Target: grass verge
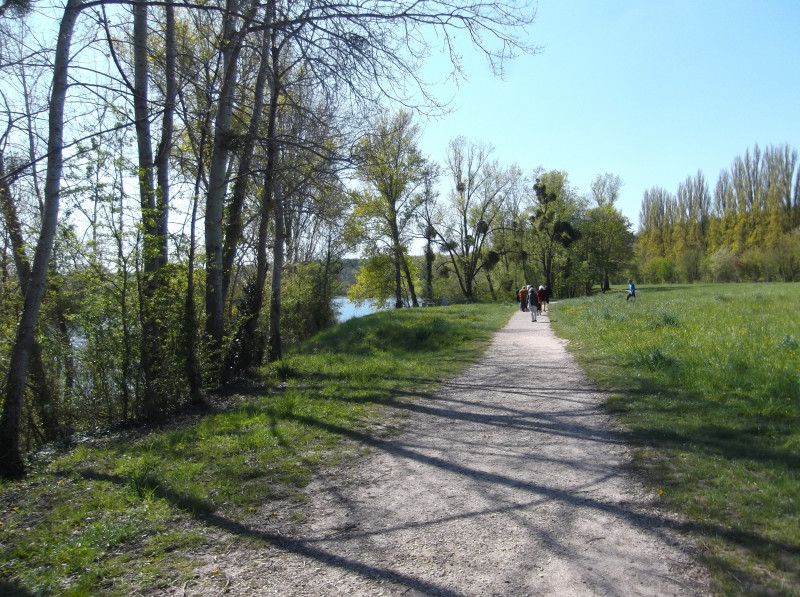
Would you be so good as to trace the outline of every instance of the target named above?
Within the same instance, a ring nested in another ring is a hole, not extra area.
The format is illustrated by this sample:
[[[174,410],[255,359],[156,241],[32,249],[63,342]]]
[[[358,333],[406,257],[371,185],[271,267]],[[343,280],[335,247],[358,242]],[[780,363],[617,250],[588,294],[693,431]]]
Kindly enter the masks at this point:
[[[346,322],[293,349],[284,360],[262,370],[258,384],[227,401],[228,405],[154,429],[105,436],[38,459],[25,481],[0,483],[0,594],[126,595],[180,588],[197,574],[191,551],[207,549],[223,526],[247,525],[273,515],[293,520],[292,510],[274,511],[270,504],[276,500],[303,501],[303,489],[317,467],[336,464],[364,450],[391,418],[402,415],[404,401],[427,392],[480,357],[494,332],[506,323],[516,306],[495,304],[383,312]]]
[[[637,448],[637,465],[668,505],[685,516],[687,530],[697,537],[720,594],[758,594],[799,595],[800,581],[800,284],[768,284],[657,286],[638,289],[636,302],[625,300],[627,289],[551,305],[553,326],[560,336],[570,339],[570,348],[584,369],[603,388],[613,392],[607,406],[625,423]]]

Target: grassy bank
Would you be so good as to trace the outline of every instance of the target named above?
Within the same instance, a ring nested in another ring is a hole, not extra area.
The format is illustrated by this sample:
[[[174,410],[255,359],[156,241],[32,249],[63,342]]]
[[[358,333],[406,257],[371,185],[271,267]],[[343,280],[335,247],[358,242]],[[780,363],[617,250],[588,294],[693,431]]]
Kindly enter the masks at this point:
[[[556,333],[571,340],[570,349],[600,386],[612,390],[609,408],[620,415],[637,447],[638,465],[666,502],[686,517],[686,529],[698,538],[721,594],[800,594],[800,284],[768,284],[660,286],[637,289],[637,302],[625,300],[627,289],[587,298],[568,300],[551,306]]]
[[[157,429],[110,433],[40,457],[26,481],[0,484],[0,594],[125,595],[169,587],[178,589],[195,574],[191,551],[208,547],[221,529],[270,516],[289,518],[300,515],[284,504],[303,501],[303,489],[318,467],[336,464],[368,448],[369,441],[403,414],[403,403],[411,397],[431,391],[437,384],[479,358],[493,333],[509,320],[515,305],[470,305],[384,312],[344,323],[292,351],[282,362],[264,370],[258,385],[231,397],[204,413],[188,416]],[[278,499],[283,505],[279,511],[270,507]]]

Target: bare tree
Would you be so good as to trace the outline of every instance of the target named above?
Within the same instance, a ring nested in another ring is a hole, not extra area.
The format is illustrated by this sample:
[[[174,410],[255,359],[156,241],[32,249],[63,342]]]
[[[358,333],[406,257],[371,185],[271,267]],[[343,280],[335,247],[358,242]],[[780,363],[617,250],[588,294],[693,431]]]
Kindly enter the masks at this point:
[[[461,136],[452,140],[448,147],[446,168],[453,184],[448,215],[436,228],[439,244],[449,256],[450,265],[457,277],[462,292],[466,300],[474,300],[474,284],[476,277],[482,270],[491,269],[499,260],[499,253],[489,249],[489,243],[495,230],[503,225],[502,218],[505,198],[521,180],[521,172],[514,166],[504,169],[495,161],[490,160],[492,148],[486,144],[469,141]]]
[[[621,178],[617,175],[606,173],[605,174],[596,176],[590,186],[592,198],[599,208],[605,205],[613,206],[619,197],[620,190],[623,185]]]

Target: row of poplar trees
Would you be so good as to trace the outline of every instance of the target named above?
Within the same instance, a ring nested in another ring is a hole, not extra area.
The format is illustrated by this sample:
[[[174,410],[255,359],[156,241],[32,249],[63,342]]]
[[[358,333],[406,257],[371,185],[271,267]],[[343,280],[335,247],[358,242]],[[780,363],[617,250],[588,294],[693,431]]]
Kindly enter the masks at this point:
[[[157,419],[189,403],[202,401],[207,391],[267,360],[280,360],[286,329],[306,330],[331,318],[323,307],[334,291],[335,258],[351,250],[344,221],[350,209],[353,169],[365,160],[359,141],[386,103],[441,110],[420,72],[433,53],[446,56],[455,75],[461,75],[457,39],[480,50],[498,72],[512,51],[529,51],[526,28],[535,10],[524,1],[454,3],[442,0],[345,0],[333,4],[316,0],[105,1],[71,0],[45,6],[20,0],[0,1],[0,104],[4,119],[0,136],[0,201],[2,205],[0,348],[3,400],[0,422],[0,474],[9,478],[25,473],[25,450],[66,436],[90,424],[112,424],[137,419]]]
[[[710,281],[761,280],[800,281],[800,173],[797,150],[788,145],[770,146],[763,150],[757,146],[734,159],[729,170],[721,172],[712,191],[702,172],[686,179],[673,194],[657,187],[646,192],[641,205],[640,228],[636,245],[639,256],[639,271],[644,281],[661,282],[706,280]]]

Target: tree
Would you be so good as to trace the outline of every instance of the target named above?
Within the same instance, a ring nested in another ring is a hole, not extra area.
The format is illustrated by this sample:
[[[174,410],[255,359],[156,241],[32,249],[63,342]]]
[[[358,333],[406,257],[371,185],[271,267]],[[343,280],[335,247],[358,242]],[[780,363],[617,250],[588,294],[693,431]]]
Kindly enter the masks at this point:
[[[481,272],[492,268],[499,260],[499,253],[490,249],[489,243],[496,228],[501,225],[505,197],[521,180],[521,172],[514,166],[504,170],[496,161],[490,161],[491,148],[485,144],[468,141],[465,137],[456,137],[448,146],[446,167],[453,183],[448,214],[437,226],[438,243],[447,254],[465,299],[473,301],[476,276]]]
[[[582,241],[586,244],[588,256],[592,271],[596,273],[603,291],[609,290],[610,279],[628,265],[633,255],[633,244],[634,236],[630,229],[630,224],[626,217],[613,207],[609,202],[588,211],[580,226]]]
[[[366,239],[370,247],[369,252],[374,255],[386,254],[391,257],[394,269],[395,308],[403,307],[403,277],[415,308],[418,304],[412,277],[406,261],[407,249],[411,228],[420,203],[417,191],[424,180],[426,161],[417,148],[420,131],[410,113],[400,110],[391,121],[383,116],[378,122],[373,133],[367,135],[358,146],[356,155],[358,176],[365,186],[365,193],[358,195],[355,214],[365,220]]]
[[[569,186],[566,172],[550,171],[542,174],[533,186],[535,201],[533,214],[529,218],[532,235],[532,252],[539,261],[546,283],[550,289],[555,290],[553,266],[557,252],[567,248],[580,237],[580,231],[572,224],[578,222],[581,208],[573,190]]]
[[[250,33],[266,28],[279,31],[281,36],[292,40],[298,58],[329,99],[340,98],[352,111],[374,109],[380,99],[388,97],[410,106],[440,108],[419,74],[422,61],[431,49],[429,29],[442,33],[450,50],[454,71],[460,74],[460,65],[450,30],[464,31],[471,42],[488,56],[497,71],[502,71],[504,61],[515,51],[533,51],[516,32],[532,21],[533,12],[526,3],[483,3],[460,6],[438,0],[397,0],[365,3],[348,1],[333,5],[312,0],[304,2],[271,2],[260,22],[254,20],[255,14],[232,0],[228,0],[225,10],[226,32],[222,48],[224,74],[216,120],[214,148],[209,169],[209,190],[206,208],[207,300],[207,331],[215,346],[220,347],[224,332],[222,278],[222,231],[224,214],[225,178],[231,129],[232,84],[236,71],[236,61],[243,40]],[[276,210],[282,208],[268,190],[265,197]],[[414,93],[419,91],[423,100],[412,100]],[[271,301],[277,297],[273,286]],[[276,340],[270,339],[272,349]]]
[[[356,302],[370,301],[377,305],[384,305],[396,294],[394,289],[396,268],[393,256],[386,254],[380,254],[368,257],[359,269],[356,279],[356,283],[350,286],[347,293],[348,298]],[[410,272],[416,277],[417,271],[410,257],[404,256]],[[402,286],[401,290],[402,296],[407,296],[410,290],[405,284],[404,277],[401,281]]]
[[[225,329],[224,320],[224,307],[225,295],[223,290],[224,218],[225,198],[229,181],[229,160],[233,144],[233,110],[236,103],[236,88],[239,72],[239,60],[249,27],[259,4],[248,0],[226,0],[223,18],[224,23],[221,42],[220,59],[222,64],[221,79],[214,126],[212,149],[208,171],[208,189],[206,199],[205,222],[206,270],[206,332],[212,352],[217,353],[217,363],[222,353]]]
[[[415,111],[439,112],[444,108],[420,74],[424,58],[444,39],[456,77],[461,75],[455,37],[471,43],[488,57],[498,72],[514,51],[532,51],[520,35],[534,14],[527,2],[457,4],[440,0],[376,0],[343,2],[218,0],[196,5],[139,1],[120,4],[69,0],[61,7],[39,6],[45,17],[62,10],[59,35],[42,34],[57,47],[29,47],[36,74],[11,89],[4,61],[0,102],[24,89],[52,90],[43,110],[31,104],[8,111],[14,121],[13,150],[4,153],[3,193],[16,201],[17,219],[30,246],[30,275],[14,265],[12,241],[6,233],[0,274],[9,289],[28,276],[20,321],[8,317],[1,328],[18,334],[3,361],[7,375],[0,451],[7,476],[21,473],[20,418],[31,412],[38,435],[43,419],[29,395],[28,365],[35,367],[35,332],[57,342],[42,342],[46,371],[64,411],[89,413],[101,396],[104,424],[136,414],[151,416],[180,405],[190,386],[192,397],[200,397],[199,363],[207,364],[206,388],[221,380],[211,369],[222,366],[226,340],[249,311],[241,308],[242,278],[272,269],[270,296],[270,358],[280,358],[281,275],[299,271],[300,252],[325,264],[318,274],[297,277],[318,282],[328,297],[339,249],[335,232],[350,204],[344,200],[342,174],[327,166],[352,148],[352,138],[364,132],[364,122],[387,97]],[[303,210],[316,211],[327,233],[326,251],[313,252],[299,237]],[[91,283],[91,300],[70,302],[71,319],[58,318],[57,294],[44,291],[61,285]],[[0,0],[2,59],[9,45],[6,23],[25,12],[25,0]],[[74,352],[64,339],[96,323],[90,350],[77,346],[77,376],[64,356]],[[195,277],[195,223],[200,216],[205,220],[205,276]],[[86,44],[72,43],[76,20],[85,7]],[[402,264],[404,283],[415,283],[413,267]],[[211,349],[203,355],[198,339],[203,326]],[[84,244],[73,219],[86,215]],[[90,362],[105,349],[115,351],[102,364]],[[195,291],[206,294],[205,311],[195,304]],[[70,50],[81,58],[81,69],[70,66]],[[311,102],[300,98],[310,89],[318,93]],[[118,63],[115,73],[105,67],[106,60]],[[61,176],[66,164],[76,176]],[[329,129],[319,124],[333,114]],[[59,390],[73,385],[79,389],[58,394]],[[49,118],[47,134],[38,127]],[[8,211],[7,226],[17,227]],[[88,68],[96,56],[100,68]],[[96,424],[87,415],[81,425]],[[310,200],[301,207],[300,193]],[[186,230],[180,228],[183,207]]]
[[[29,361],[34,341],[34,331],[42,301],[58,219],[61,177],[63,162],[63,142],[64,108],[69,81],[69,56],[75,24],[83,7],[83,0],[68,0],[60,24],[54,64],[49,113],[48,153],[44,208],[42,223],[31,272],[25,295],[24,306],[11,354],[2,413],[0,417],[0,476],[13,477],[22,475],[25,469],[19,443],[20,421]]]
[[[592,198],[596,203],[598,207],[609,205],[613,206],[619,196],[619,193],[623,183],[619,176],[609,173],[596,176],[594,180],[590,185]]]
[[[610,279],[632,256],[633,235],[628,221],[614,206],[623,183],[618,176],[608,173],[596,177],[591,186],[591,193],[597,207],[588,212],[584,221],[583,232],[591,261],[595,269],[600,275],[601,290],[604,292],[610,289]]]

